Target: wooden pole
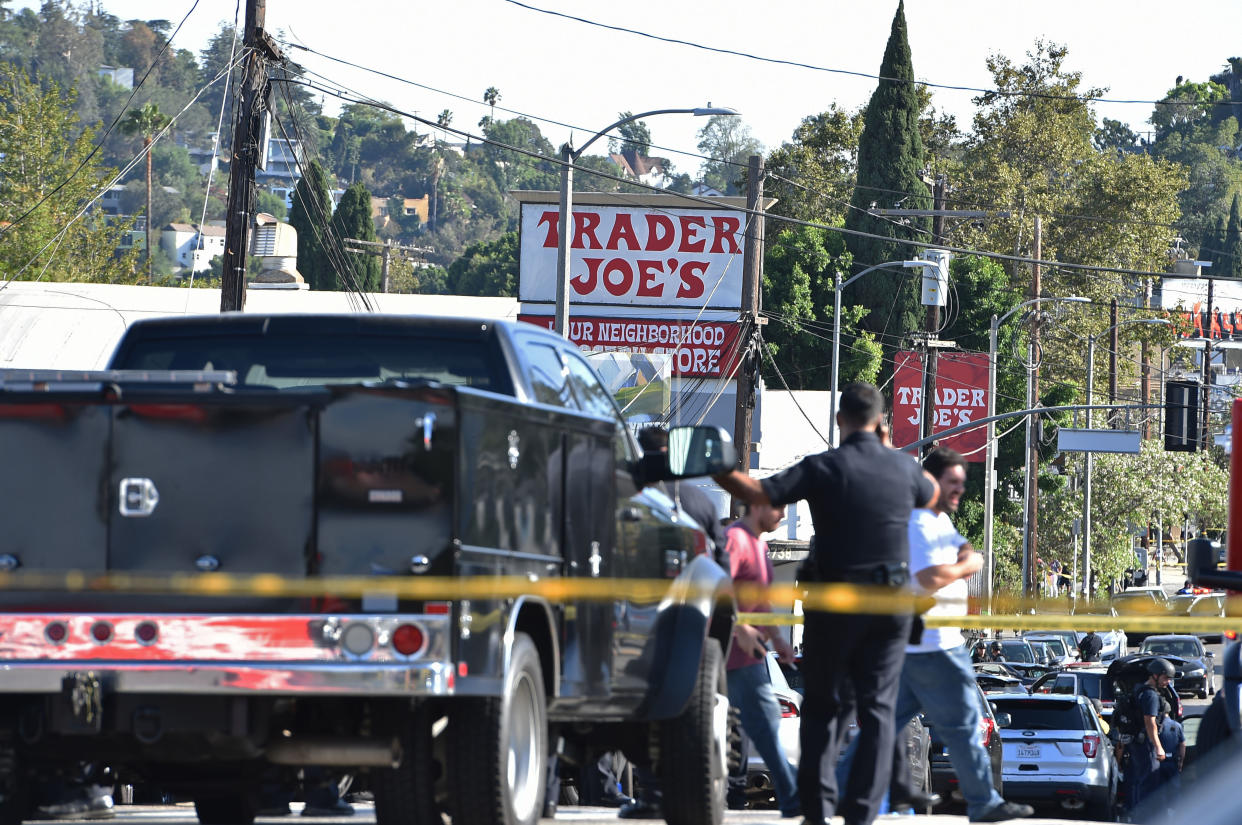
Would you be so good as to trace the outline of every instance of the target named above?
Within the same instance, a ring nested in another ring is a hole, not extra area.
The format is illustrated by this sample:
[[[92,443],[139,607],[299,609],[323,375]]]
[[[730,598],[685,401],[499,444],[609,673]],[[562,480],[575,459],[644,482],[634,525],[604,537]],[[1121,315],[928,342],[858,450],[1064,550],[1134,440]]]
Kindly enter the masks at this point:
[[[744,359],[738,370],[735,381],[736,396],[734,438],[738,459],[737,469],[745,473],[749,473],[756,387],[761,360],[757,349],[760,301],[760,286],[762,282],[762,261],[765,228],[762,214],[763,202],[764,164],[762,156],[752,155],[749,160],[747,184],[747,200],[748,218],[744,249],[741,322],[748,333],[745,340],[739,340],[739,351]],[[734,499],[731,504],[731,513],[736,517],[740,515],[740,500]]]

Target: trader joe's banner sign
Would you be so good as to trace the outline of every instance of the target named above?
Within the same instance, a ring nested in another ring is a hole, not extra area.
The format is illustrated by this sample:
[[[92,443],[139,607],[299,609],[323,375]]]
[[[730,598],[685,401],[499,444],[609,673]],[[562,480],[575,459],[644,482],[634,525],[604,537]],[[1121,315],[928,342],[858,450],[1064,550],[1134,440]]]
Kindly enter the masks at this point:
[[[642,208],[584,205],[573,207],[573,232],[570,261],[571,305],[657,306],[663,308],[701,308],[740,309],[741,303],[745,214],[736,210],[668,208]],[[557,204],[523,203],[520,246],[520,301],[555,303],[559,216]]]
[[[937,356],[937,377],[934,411],[930,435],[987,417],[988,360],[986,354],[945,352]],[[896,358],[893,397],[892,441],[894,445],[901,447],[919,440],[923,379],[922,355],[917,352],[898,352]],[[968,461],[981,462],[985,461],[986,426],[982,426],[936,441],[940,444],[963,453]]]

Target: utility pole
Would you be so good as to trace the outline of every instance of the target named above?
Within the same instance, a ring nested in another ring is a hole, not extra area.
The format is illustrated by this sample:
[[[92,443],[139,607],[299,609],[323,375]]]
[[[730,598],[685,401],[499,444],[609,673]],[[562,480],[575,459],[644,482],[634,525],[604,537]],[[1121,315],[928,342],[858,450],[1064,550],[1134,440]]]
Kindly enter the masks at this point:
[[[1033,595],[1036,578],[1035,562],[1037,554],[1038,522],[1038,503],[1039,499],[1038,480],[1040,416],[1033,413],[1028,419],[1028,485],[1027,541],[1025,547],[1023,592],[1026,597]],[[1038,362],[1040,358],[1040,320],[1041,268],[1038,262],[1042,256],[1042,219],[1037,215],[1034,219],[1034,237],[1031,296],[1036,302],[1033,307],[1033,319],[1031,333],[1030,403],[1033,408],[1039,406],[1039,381]]]
[[[265,31],[266,0],[246,0],[246,18],[243,43],[248,52],[245,58],[238,107],[239,115],[234,131],[230,163],[230,178],[226,215],[226,231],[222,273],[221,312],[244,310],[246,294],[246,273],[251,227],[256,207],[255,170],[261,160],[262,136],[271,91],[266,62],[283,60],[283,55],[272,38]]]
[[[924,361],[922,403],[920,414],[920,439],[924,438],[932,433],[934,424],[937,377],[937,362],[938,348],[931,343],[937,335],[940,327],[940,303],[931,303],[927,306],[925,317]],[[944,208],[946,183],[944,175],[938,175],[934,183],[933,218],[933,243],[939,246],[944,243],[944,231],[945,217]],[[930,447],[925,447],[922,451],[924,455],[929,451]]]
[[[1141,344],[1141,372],[1140,385],[1141,403],[1146,406],[1150,403],[1151,375],[1151,366],[1148,342],[1144,339]],[[1145,412],[1142,417],[1141,438],[1147,440],[1150,434],[1149,422],[1150,412]],[[1152,281],[1148,278],[1145,290],[1145,308],[1151,309]],[[1163,363],[1160,368],[1163,370]]]
[[[739,341],[741,361],[735,380],[736,399],[734,437],[738,460],[737,469],[744,473],[749,473],[756,388],[761,361],[759,351],[759,316],[765,224],[762,212],[763,204],[764,162],[762,156],[752,155],[749,159],[747,183],[747,209],[748,217],[744,248],[741,322],[748,333],[745,339]],[[731,504],[731,512],[735,517],[740,514],[740,500],[734,499]]]
[[[406,252],[421,255],[435,251],[433,247],[423,247],[395,244],[390,240],[382,241],[369,241],[353,238],[344,238],[343,243],[350,245],[372,248],[368,249],[347,249],[347,251],[358,254],[381,255],[381,292],[385,293],[389,292],[389,272],[391,255],[392,251]]]
[[[1214,280],[1209,277],[1207,284],[1207,321],[1204,331],[1205,339],[1202,368],[1202,434],[1201,449],[1206,450],[1210,448],[1211,431],[1209,419],[1210,409],[1211,362],[1215,316],[1214,307]]]
[[[1109,373],[1109,404],[1115,404],[1118,390],[1118,362],[1119,340],[1118,305],[1117,299],[1113,297],[1110,302],[1110,323],[1112,327],[1110,334]],[[1116,411],[1110,409],[1107,418],[1109,427],[1115,429],[1118,423]]]

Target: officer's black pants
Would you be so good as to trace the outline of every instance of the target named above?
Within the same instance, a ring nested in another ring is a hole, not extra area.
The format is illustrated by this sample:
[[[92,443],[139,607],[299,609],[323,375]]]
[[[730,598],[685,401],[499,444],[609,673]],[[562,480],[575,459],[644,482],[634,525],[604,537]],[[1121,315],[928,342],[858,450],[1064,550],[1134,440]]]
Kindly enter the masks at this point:
[[[889,784],[894,736],[895,701],[911,622],[911,616],[848,615],[808,612],[804,624],[803,666],[805,691],[800,726],[801,756],[798,771],[799,799],[808,825],[828,820],[839,813],[847,825],[869,825],[875,817]],[[857,707],[859,741],[845,790],[839,796],[834,769],[847,733],[848,714]]]

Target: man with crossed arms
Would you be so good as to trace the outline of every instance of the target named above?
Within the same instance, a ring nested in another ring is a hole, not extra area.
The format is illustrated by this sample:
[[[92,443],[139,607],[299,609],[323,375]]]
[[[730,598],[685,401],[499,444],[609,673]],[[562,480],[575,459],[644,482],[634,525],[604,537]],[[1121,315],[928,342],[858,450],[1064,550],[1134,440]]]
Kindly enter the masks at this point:
[[[896,703],[895,722],[899,731],[921,710],[945,744],[967,806],[968,819],[973,822],[996,822],[1033,815],[1034,811],[1030,805],[1006,802],[993,786],[990,758],[979,740],[980,712],[972,663],[959,627],[923,628],[921,639],[907,646]],[[940,446],[929,453],[922,466],[939,483],[940,495],[930,508],[916,508],[911,514],[909,524],[909,566],[915,591],[933,595],[937,603],[927,612],[928,616],[966,615],[967,580],[982,568],[983,558],[955,529],[949,517],[959,506],[966,479],[966,461],[961,454]],[[929,800],[914,791],[902,740],[895,749],[890,798],[891,807],[918,805]]]

